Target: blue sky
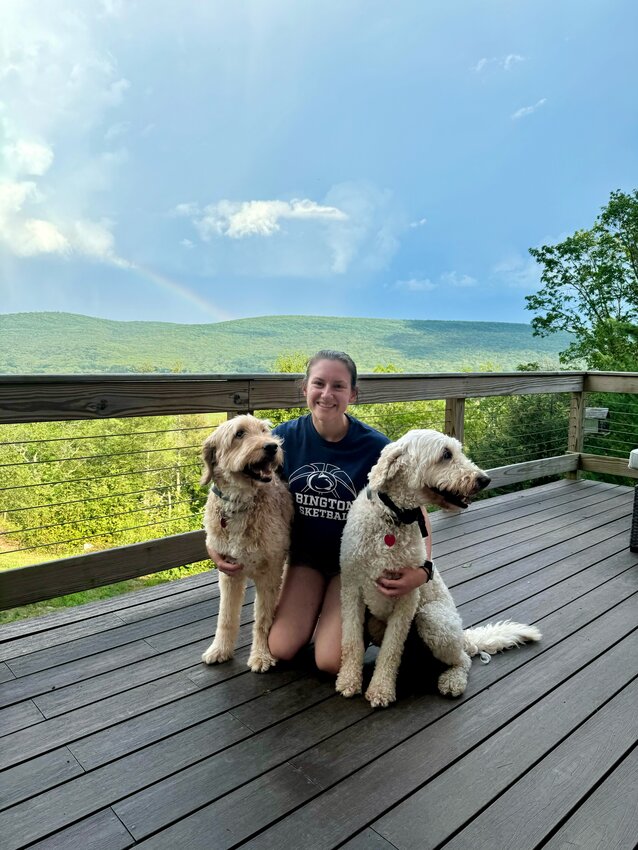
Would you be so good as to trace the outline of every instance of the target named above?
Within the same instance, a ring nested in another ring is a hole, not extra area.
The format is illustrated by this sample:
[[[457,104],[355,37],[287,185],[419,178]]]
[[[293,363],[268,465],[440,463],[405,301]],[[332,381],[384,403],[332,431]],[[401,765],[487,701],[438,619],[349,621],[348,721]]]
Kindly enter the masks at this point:
[[[293,314],[529,322],[523,297],[539,287],[539,271],[526,251],[591,225],[613,189],[632,190],[638,185],[636,0],[491,0],[450,2],[347,0],[1,0],[0,43],[0,312],[59,310],[109,318],[198,323],[260,315]]]

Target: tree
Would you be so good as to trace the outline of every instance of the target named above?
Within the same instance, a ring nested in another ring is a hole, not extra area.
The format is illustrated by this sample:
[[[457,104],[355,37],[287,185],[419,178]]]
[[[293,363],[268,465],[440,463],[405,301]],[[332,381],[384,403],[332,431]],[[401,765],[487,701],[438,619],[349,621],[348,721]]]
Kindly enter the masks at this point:
[[[638,189],[629,194],[614,191],[591,229],[578,231],[560,243],[530,249],[530,253],[543,268],[541,279],[543,286],[537,293],[526,297],[527,309],[537,313],[531,323],[535,336],[546,336],[557,331],[567,331],[574,335],[574,340],[560,355],[561,362],[568,365],[582,360],[592,369],[638,371]]]

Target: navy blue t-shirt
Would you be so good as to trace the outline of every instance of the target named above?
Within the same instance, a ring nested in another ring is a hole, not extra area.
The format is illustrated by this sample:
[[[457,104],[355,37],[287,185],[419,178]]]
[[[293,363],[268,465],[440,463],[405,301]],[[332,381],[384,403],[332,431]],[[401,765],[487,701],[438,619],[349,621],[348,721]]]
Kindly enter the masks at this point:
[[[275,426],[274,433],[283,438],[284,470],[294,502],[295,512],[292,532],[291,564],[308,564],[328,575],[338,574],[340,540],[350,506],[359,492],[366,484],[369,471],[376,462],[383,447],[390,442],[388,438],[371,427],[348,415],[349,427],[347,434],[338,442],[330,442],[319,436],[309,415]]]

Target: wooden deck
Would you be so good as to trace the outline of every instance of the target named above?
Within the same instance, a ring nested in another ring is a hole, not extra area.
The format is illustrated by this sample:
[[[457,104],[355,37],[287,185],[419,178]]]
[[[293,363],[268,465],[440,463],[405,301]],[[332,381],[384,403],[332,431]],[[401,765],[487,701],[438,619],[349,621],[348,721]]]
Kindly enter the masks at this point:
[[[638,556],[628,551],[633,489],[595,482],[564,481],[478,503],[462,516],[434,518],[434,554],[468,625],[508,617],[538,624],[544,636],[540,644],[503,653],[484,666],[475,658],[466,695],[453,701],[435,693],[436,667],[424,657],[413,659],[402,673],[401,699],[388,710],[372,710],[362,697],[347,700],[335,694],[333,682],[315,672],[307,656],[262,676],[245,668],[252,607],[246,604],[237,660],[209,669],[198,661],[214,630],[219,593],[212,573],[0,629],[0,757],[1,779],[0,846],[10,848],[216,848],[347,848],[351,850],[419,849],[632,848],[638,831],[638,631]]]

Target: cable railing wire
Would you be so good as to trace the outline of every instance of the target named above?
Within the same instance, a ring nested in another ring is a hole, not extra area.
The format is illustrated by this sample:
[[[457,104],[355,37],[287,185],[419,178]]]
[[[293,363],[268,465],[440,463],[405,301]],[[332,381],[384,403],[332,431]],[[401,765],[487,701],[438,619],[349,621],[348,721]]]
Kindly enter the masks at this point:
[[[0,442],[0,447],[5,446],[30,445],[54,442],[74,442],[82,440],[114,439],[133,436],[137,437],[161,434],[176,433],[182,433],[187,431],[216,429],[218,424],[211,425],[191,426],[182,428],[162,429],[147,431],[139,431],[103,434],[78,435],[59,437],[43,438],[32,440],[26,440],[8,441]]]
[[[69,525],[86,524],[112,519],[116,517],[128,515],[136,513],[153,511],[170,510],[181,504],[188,504],[192,506],[193,503],[191,499],[176,500],[170,505],[153,505],[140,508],[135,508],[100,516],[81,517],[74,519],[41,526],[37,526],[29,528],[17,528],[0,532],[0,537],[14,535],[18,533],[21,535],[34,532],[48,530],[52,528],[58,528]],[[97,531],[92,531],[90,535],[99,535],[105,532]],[[118,529],[113,529],[110,533],[115,534],[119,533]]]
[[[115,478],[149,474],[170,470],[176,471],[186,469],[192,469],[200,466],[200,464],[194,463],[192,464],[177,465],[172,465],[144,470],[137,470],[106,474],[106,475],[67,479],[51,482],[38,482],[34,484],[17,485],[8,487],[0,487],[0,492],[10,491],[24,489],[78,483],[98,481]]]

